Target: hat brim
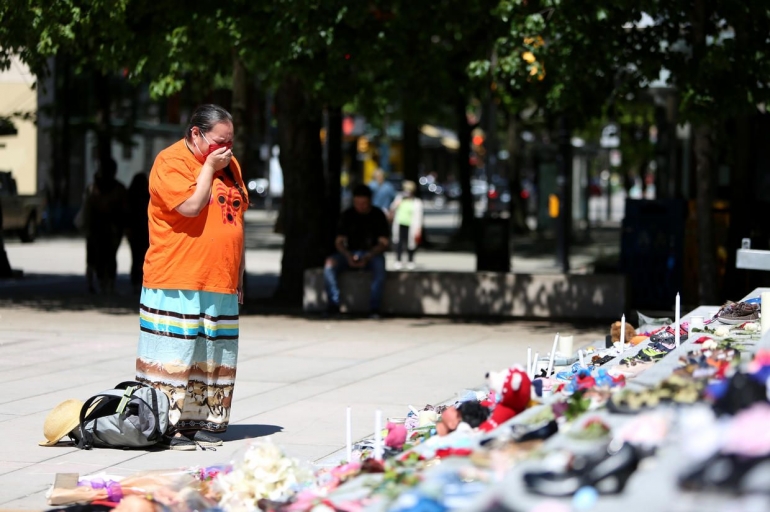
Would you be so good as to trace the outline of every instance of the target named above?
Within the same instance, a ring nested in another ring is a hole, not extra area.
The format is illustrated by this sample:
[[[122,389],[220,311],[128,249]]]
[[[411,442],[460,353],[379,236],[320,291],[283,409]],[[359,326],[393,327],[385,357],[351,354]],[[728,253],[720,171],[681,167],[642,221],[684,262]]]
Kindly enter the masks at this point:
[[[54,446],[61,442],[61,439],[59,439],[55,441],[42,441],[37,444],[40,446]]]

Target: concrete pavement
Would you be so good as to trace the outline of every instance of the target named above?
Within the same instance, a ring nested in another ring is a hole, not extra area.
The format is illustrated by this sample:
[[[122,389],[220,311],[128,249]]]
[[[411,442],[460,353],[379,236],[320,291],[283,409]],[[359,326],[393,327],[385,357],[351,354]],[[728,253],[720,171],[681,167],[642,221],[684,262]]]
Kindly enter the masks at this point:
[[[409,404],[419,407],[452,399],[463,389],[480,385],[486,371],[525,360],[528,346],[542,354],[549,350],[555,331],[574,334],[576,345],[603,339],[607,326],[578,326],[545,322],[467,323],[450,319],[412,319],[327,321],[297,317],[242,315],[241,320],[241,343],[231,422],[224,446],[215,451],[184,452],[99,450],[81,451],[71,447],[38,447],[46,414],[58,403],[69,398],[86,398],[121,381],[133,378],[138,326],[137,299],[129,293],[125,275],[121,278],[122,296],[108,298],[86,294],[83,276],[84,246],[82,240],[44,240],[28,245],[9,243],[7,249],[12,265],[28,273],[23,280],[0,281],[0,370],[0,509],[46,509],[45,493],[57,472],[128,474],[143,470],[227,462],[243,451],[249,439],[270,434],[292,456],[308,461],[320,460],[344,447],[345,407],[352,406],[354,439],[364,438],[373,431],[374,410],[380,408],[385,416],[405,416]],[[253,248],[247,253],[249,269],[257,276],[278,272],[279,256],[275,250]],[[119,272],[127,272],[130,258],[124,244],[119,255]],[[253,278],[254,288],[264,282]]]

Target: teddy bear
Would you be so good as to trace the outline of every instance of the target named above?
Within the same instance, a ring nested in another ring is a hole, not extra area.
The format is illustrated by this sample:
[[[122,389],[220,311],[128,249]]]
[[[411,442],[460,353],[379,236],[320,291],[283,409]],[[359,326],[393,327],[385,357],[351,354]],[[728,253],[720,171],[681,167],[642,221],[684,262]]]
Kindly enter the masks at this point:
[[[610,334],[612,342],[620,342],[621,322],[616,320],[611,326],[611,334]],[[631,324],[627,323],[625,325],[625,335],[624,339],[626,343],[629,343],[631,339],[635,337],[636,333],[634,328]]]
[[[492,411],[491,416],[478,427],[481,431],[489,432],[526,409],[530,401],[531,393],[531,381],[525,370],[519,365],[515,365],[507,369],[497,372],[488,372],[487,381],[490,390],[494,392],[497,403]]]

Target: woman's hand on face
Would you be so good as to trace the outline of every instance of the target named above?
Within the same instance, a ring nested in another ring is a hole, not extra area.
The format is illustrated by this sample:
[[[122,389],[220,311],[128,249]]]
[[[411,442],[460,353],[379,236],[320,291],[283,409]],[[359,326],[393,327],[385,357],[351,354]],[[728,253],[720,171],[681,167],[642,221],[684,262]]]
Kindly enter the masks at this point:
[[[210,165],[215,171],[220,170],[228,166],[232,157],[232,153],[231,149],[224,148],[220,148],[209,154],[205,162]]]

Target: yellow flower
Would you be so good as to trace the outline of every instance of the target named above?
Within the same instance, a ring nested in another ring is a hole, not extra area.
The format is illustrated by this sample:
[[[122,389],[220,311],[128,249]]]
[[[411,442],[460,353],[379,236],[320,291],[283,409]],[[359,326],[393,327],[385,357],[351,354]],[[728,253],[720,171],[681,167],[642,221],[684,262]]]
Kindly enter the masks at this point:
[[[522,57],[526,62],[531,64],[531,63],[535,62],[536,58],[532,52],[527,51],[522,54]]]

